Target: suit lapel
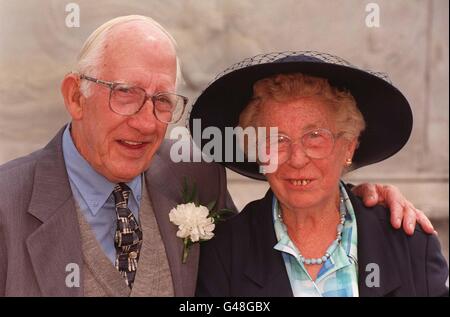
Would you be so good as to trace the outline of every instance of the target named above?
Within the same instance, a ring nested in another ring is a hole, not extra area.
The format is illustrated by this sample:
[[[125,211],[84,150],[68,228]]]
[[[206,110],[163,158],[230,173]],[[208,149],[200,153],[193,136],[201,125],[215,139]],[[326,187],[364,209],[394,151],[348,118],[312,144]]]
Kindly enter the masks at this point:
[[[182,264],[181,260],[183,247],[182,239],[176,236],[177,227],[169,221],[169,211],[181,202],[181,180],[174,175],[168,165],[158,153],[154,157],[150,167],[145,174],[146,182],[150,199],[154,209],[154,212],[167,255],[173,282],[175,296],[193,296],[194,294],[198,266],[199,250],[198,243],[194,244],[190,249],[188,258],[186,263]]]
[[[350,190],[347,190],[355,211],[358,231],[358,272],[359,295],[362,297],[378,297],[387,296],[400,286],[398,266],[394,259],[395,259],[393,250],[387,238],[386,227],[389,219],[381,219],[379,211],[366,208],[361,201],[352,194]],[[379,275],[379,285],[374,284]]]
[[[75,272],[73,266],[66,271],[66,266],[72,263],[78,265],[80,282],[82,281],[81,275],[82,261],[80,235],[71,189],[65,167],[62,151],[62,134],[65,129],[61,129],[54,139],[43,149],[41,155],[36,164],[33,189],[28,212],[42,222],[41,226],[27,238],[26,243],[36,277],[43,296],[82,296],[82,287],[67,287],[66,278],[70,273]]]
[[[266,296],[276,294],[276,296],[287,296],[292,297],[293,295],[284,262],[281,253],[273,248],[277,242],[272,217],[272,201],[273,195],[270,190],[256,207],[258,210],[250,220],[250,227],[252,231],[250,245],[252,247],[248,252],[247,266],[245,269],[245,275],[260,287],[260,294],[255,294],[255,296]]]

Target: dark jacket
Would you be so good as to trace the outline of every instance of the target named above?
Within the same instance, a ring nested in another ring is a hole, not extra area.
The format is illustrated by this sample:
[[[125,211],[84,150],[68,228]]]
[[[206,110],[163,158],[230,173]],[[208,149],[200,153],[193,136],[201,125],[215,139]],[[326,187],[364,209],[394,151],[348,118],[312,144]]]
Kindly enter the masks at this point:
[[[264,198],[249,203],[242,212],[218,227],[216,235],[212,240],[202,243],[196,296],[245,296],[262,297],[293,296],[284,262],[281,253],[272,247],[277,243],[272,217],[272,202],[273,194],[270,189]],[[440,249],[440,245],[436,236],[426,234],[417,226],[413,236],[407,236],[403,230],[397,230],[392,227],[389,220],[389,210],[379,205],[372,208],[365,207],[362,202],[349,191],[349,195],[355,211],[358,231],[358,283],[360,296],[448,296],[448,289],[445,285],[448,274],[448,267]],[[380,272],[379,287],[368,287],[365,282],[373,276],[370,263],[378,263]]]

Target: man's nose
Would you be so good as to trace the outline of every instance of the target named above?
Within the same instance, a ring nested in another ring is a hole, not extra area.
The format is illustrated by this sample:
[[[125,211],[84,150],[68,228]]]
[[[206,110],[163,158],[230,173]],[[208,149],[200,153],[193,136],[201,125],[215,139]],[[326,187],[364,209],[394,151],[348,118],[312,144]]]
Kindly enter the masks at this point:
[[[157,126],[158,120],[155,116],[153,109],[154,109],[154,105],[152,100],[149,97],[139,111],[130,118],[129,123],[130,126],[138,130],[143,134],[149,134],[153,133]]]
[[[304,149],[301,143],[293,143],[292,145],[291,143],[290,156],[288,162],[291,166],[297,168],[301,168],[305,166],[305,165],[309,163],[310,159],[306,154]]]

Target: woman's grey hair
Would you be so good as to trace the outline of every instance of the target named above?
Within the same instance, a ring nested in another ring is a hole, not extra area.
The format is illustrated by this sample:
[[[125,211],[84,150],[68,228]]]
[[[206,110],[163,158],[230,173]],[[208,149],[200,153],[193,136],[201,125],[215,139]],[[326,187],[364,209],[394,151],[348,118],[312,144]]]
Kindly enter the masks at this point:
[[[343,136],[351,139],[358,138],[360,134],[365,128],[365,123],[364,118],[358,108],[354,97],[347,91],[340,90],[330,85],[327,79],[310,76],[298,73],[292,74],[281,74],[259,80],[253,86],[253,97],[240,115],[239,124],[242,128],[263,126],[261,124],[259,115],[262,111],[263,105],[269,100],[280,102],[307,97],[317,97],[322,99],[332,112],[336,121],[339,132],[347,132]]]
[[[147,22],[161,30],[169,39],[176,50],[177,45],[175,40],[169,32],[160,24],[153,19],[149,17],[138,15],[129,15],[127,16],[121,16],[108,21],[96,29],[88,38],[83,45],[77,59],[76,71],[81,74],[85,74],[92,77],[96,77],[98,75],[99,67],[103,58],[105,43],[107,39],[108,35],[112,28],[119,25],[133,21],[142,21]],[[86,97],[90,95],[90,86],[92,83],[88,81],[82,81],[80,88],[82,94]],[[178,56],[176,60],[177,66],[176,86],[182,81],[181,68]]]

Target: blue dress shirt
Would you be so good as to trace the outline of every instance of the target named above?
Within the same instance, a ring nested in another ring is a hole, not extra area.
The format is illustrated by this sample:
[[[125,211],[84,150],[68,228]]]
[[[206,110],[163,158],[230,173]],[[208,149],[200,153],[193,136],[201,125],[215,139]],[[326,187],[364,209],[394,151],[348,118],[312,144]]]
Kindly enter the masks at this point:
[[[64,131],[62,143],[63,150],[63,154],[73,196],[81,211],[93,231],[95,236],[109,259],[114,264],[116,256],[116,250],[114,244],[114,237],[116,229],[116,215],[114,198],[112,194],[115,184],[111,182],[93,169],[89,163],[81,156],[74,144],[71,136],[69,123]],[[142,174],[126,184],[130,187],[132,194],[129,198],[129,202],[128,206],[137,220],[140,206],[142,187]]]

